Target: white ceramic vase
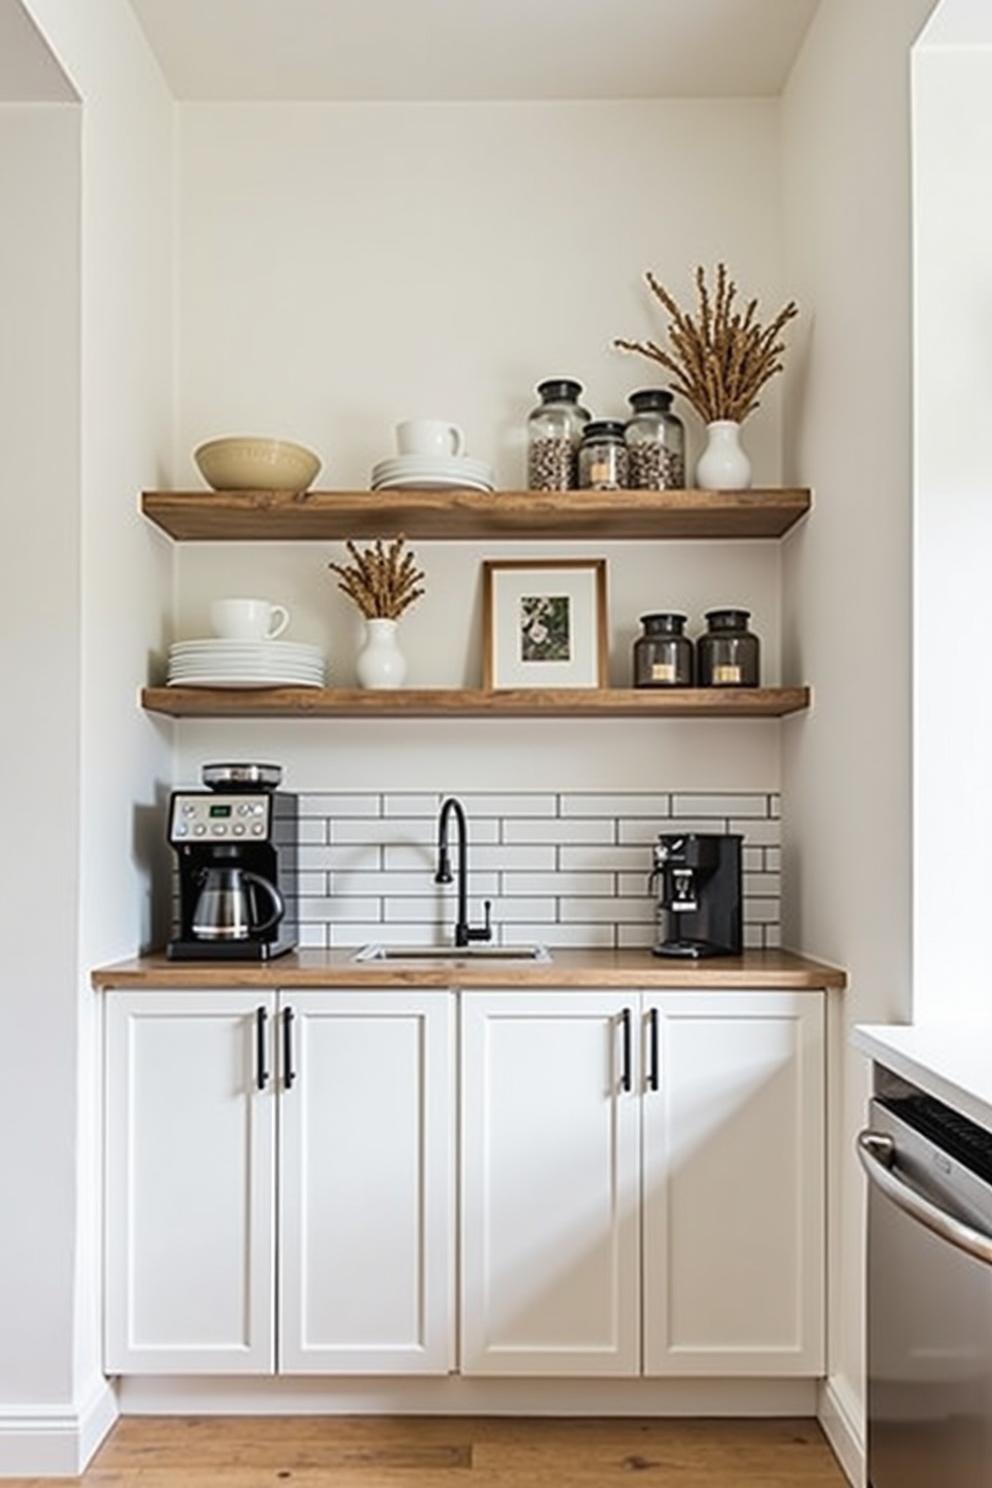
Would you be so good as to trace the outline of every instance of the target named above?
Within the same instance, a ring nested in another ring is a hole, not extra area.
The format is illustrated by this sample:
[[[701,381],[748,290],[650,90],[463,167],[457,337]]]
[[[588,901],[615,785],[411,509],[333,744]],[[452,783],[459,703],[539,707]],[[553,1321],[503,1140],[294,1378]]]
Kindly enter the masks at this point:
[[[704,490],[745,490],[750,488],[752,481],[751,463],[740,442],[741,424],[731,420],[720,420],[707,425],[708,444],[697,464],[696,475],[697,486]]]
[[[397,643],[398,621],[390,619],[379,618],[366,620],[366,640],[357,657],[356,670],[360,687],[370,689],[396,689],[402,686],[407,674],[407,662]]]

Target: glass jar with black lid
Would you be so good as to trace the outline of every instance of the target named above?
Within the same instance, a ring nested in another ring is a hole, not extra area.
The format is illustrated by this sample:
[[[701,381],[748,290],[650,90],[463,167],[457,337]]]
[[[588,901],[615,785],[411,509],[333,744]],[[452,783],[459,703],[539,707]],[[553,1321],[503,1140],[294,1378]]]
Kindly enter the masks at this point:
[[[639,617],[644,633],[634,642],[634,684],[636,688],[689,687],[693,685],[693,644],[684,634],[687,615],[671,612],[656,612]]]
[[[758,687],[760,683],[760,639],[749,629],[750,611],[738,608],[722,608],[706,612],[708,630],[696,641],[696,665],[698,685],[704,687]]]
[[[582,393],[582,384],[566,377],[543,380],[536,388],[541,401],[528,416],[528,487],[533,490],[567,490],[576,488],[578,477],[578,453],[584,429],[592,416],[578,401]]]
[[[629,459],[628,484],[631,489],[654,490],[683,489],[685,484],[685,430],[681,419],[671,411],[673,394],[665,389],[653,388],[635,392],[627,399],[633,412],[625,433]]]
[[[628,453],[625,441],[625,424],[620,420],[595,420],[586,425],[579,454],[579,485],[581,489],[602,490],[619,490],[627,487],[628,465]]]

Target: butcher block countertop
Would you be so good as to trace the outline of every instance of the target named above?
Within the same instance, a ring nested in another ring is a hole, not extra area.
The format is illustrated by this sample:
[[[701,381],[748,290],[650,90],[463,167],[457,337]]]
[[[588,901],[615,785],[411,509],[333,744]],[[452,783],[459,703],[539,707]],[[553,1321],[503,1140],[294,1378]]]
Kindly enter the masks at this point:
[[[845,988],[847,975],[840,969],[783,950],[749,951],[738,957],[712,958],[693,963],[658,958],[643,950],[594,951],[556,950],[549,962],[441,960],[355,962],[353,950],[302,950],[266,963],[168,961],[163,954],[150,954],[93,971],[92,982],[97,989],[184,988],[402,988],[406,987],[463,988],[633,988],[743,990],[813,990]]]

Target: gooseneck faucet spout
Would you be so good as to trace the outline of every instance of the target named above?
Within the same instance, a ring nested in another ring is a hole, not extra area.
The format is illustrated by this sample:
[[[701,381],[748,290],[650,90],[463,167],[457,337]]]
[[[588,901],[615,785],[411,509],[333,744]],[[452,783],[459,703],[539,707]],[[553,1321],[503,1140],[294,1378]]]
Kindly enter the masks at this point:
[[[492,941],[491,913],[492,905],[490,900],[485,901],[485,925],[475,928],[469,923],[468,902],[468,834],[466,813],[460,801],[452,796],[444,800],[440,812],[438,830],[438,862],[434,881],[438,884],[451,884],[453,879],[448,839],[450,818],[453,814],[456,821],[459,841],[457,921],[455,927],[455,946],[466,947],[474,941],[487,942]]]

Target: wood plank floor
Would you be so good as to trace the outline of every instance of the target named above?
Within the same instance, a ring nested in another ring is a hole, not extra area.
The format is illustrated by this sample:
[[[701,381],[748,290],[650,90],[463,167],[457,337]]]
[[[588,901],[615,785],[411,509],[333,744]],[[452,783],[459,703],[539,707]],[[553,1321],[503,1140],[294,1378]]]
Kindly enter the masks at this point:
[[[7,1479],[26,1488],[55,1481],[81,1483],[90,1488],[319,1488],[504,1488],[606,1488],[635,1481],[672,1488],[841,1488],[845,1482],[816,1423],[808,1420],[671,1420],[611,1419],[252,1417],[224,1418],[129,1417],[119,1422],[82,1479]]]

